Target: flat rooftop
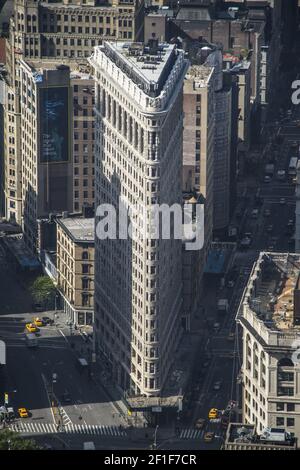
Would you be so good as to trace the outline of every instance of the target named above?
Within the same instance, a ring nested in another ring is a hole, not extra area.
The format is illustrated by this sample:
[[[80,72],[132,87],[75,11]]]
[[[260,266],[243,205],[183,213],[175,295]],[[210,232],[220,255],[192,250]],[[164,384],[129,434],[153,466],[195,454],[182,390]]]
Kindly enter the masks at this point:
[[[95,218],[73,217],[62,218],[64,217],[57,219],[57,223],[60,225],[73,241],[81,243],[83,242],[93,243],[95,238],[94,234],[95,226]]]
[[[193,79],[196,84],[197,82],[197,86],[201,88],[202,87],[206,87],[213,73],[213,68],[211,67],[206,66],[202,65],[192,65],[188,70],[187,75],[186,73],[185,79],[190,80],[188,79]]]
[[[20,266],[22,268],[31,270],[38,269],[41,267],[39,260],[32,254],[25,244],[23,237],[23,235],[11,235],[4,238],[5,243],[9,250],[16,260]]]
[[[299,288],[300,258],[300,254],[274,253],[264,253],[260,254],[259,258],[252,271],[246,290],[247,301],[252,311],[254,311],[259,319],[263,321],[267,327],[273,330],[283,330],[300,329],[300,325],[295,324],[294,319],[295,315],[294,294]]]
[[[60,2],[49,3],[45,2],[41,2],[40,5],[47,9],[51,9],[55,10],[58,8],[69,9],[71,10],[86,9],[88,14],[88,10],[93,9],[113,8],[112,3],[111,3],[107,1],[103,1],[103,3],[101,2],[100,4],[100,1],[97,5],[93,5],[85,4],[87,5],[80,4],[82,5],[74,4],[68,4]],[[127,7],[133,6],[130,4],[125,4],[126,8]]]
[[[212,19],[210,13],[209,8],[187,8],[181,7],[176,17],[177,20],[190,21],[209,21]]]
[[[93,79],[91,71],[91,67],[88,62],[83,59],[79,60],[70,60],[67,58],[58,58],[57,60],[53,60],[27,59],[23,59],[21,60],[30,67],[33,74],[36,72],[41,73],[45,70],[55,70],[62,65],[70,68],[70,79]]]
[[[256,430],[255,425],[251,424],[235,423],[229,423],[226,433],[224,444],[224,449],[227,450],[297,450],[297,439],[276,442],[272,441],[269,442],[265,441],[261,441],[258,436]],[[284,431],[284,429],[280,429],[280,431]]]
[[[255,429],[256,431],[255,425],[251,424],[234,423],[230,423],[228,429],[226,439],[229,442],[235,442],[238,440],[239,442],[243,441],[247,441],[252,438],[255,434]]]
[[[105,41],[102,46],[98,46],[105,55],[111,60],[133,81],[138,84],[145,93],[155,97],[159,95],[172,70],[177,58],[177,51],[175,45],[164,43],[158,43],[154,40],[147,45],[138,42],[128,43],[122,42],[114,43]]]

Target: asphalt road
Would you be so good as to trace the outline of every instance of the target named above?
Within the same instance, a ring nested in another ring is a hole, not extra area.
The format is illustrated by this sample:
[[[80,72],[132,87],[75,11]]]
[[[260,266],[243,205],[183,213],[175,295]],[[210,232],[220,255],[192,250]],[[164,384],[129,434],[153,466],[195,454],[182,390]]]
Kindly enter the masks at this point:
[[[7,350],[7,360],[5,392],[9,394],[9,403],[16,410],[20,407],[27,407],[30,413],[30,418],[16,421],[18,422],[49,424],[55,423],[50,404],[52,385],[54,394],[60,399],[66,390],[70,395],[71,402],[62,405],[62,419],[64,424],[69,424],[115,426],[124,425],[124,421],[103,389],[88,378],[87,370],[83,373],[76,366],[76,355],[66,340],[69,333],[68,329],[54,326],[42,327],[38,333],[39,346],[35,349],[28,347],[25,342],[25,324],[31,321],[37,315],[32,310],[32,301],[29,294],[19,281],[15,273],[11,270],[6,260],[4,251],[0,248],[0,337],[6,342]],[[81,344],[80,350],[84,350],[85,344],[81,338],[77,339],[77,345]],[[57,375],[56,382],[52,384],[53,372]],[[1,403],[4,398],[2,394]]]

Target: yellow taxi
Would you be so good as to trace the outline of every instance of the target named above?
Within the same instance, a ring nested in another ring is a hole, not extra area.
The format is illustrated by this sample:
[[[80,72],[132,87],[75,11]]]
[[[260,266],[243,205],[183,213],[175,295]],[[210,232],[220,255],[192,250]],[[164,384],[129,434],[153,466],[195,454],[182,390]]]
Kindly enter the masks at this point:
[[[216,408],[212,408],[212,410],[211,408],[208,414],[208,418],[211,419],[217,419],[218,415],[218,410]]]
[[[30,333],[34,333],[38,330],[37,329],[36,325],[32,323],[28,323],[27,325],[26,323],[26,328]]]
[[[20,417],[21,418],[27,418],[29,416],[28,411],[27,409],[23,407],[24,408],[20,408],[18,409],[18,413]]]
[[[37,317],[37,318],[34,319],[34,322],[35,326],[40,327],[42,327],[44,323],[43,324],[43,320]]]
[[[204,438],[204,442],[210,443],[211,442],[214,440],[214,432],[207,432],[206,434],[205,432]]]

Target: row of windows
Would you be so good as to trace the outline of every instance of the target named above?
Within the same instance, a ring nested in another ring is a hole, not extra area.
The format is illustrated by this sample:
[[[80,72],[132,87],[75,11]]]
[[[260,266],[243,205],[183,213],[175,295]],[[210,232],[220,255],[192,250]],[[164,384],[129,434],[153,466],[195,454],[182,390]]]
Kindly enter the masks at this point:
[[[289,427],[294,427],[295,425],[295,419],[293,418],[277,417],[276,420],[276,426]]]

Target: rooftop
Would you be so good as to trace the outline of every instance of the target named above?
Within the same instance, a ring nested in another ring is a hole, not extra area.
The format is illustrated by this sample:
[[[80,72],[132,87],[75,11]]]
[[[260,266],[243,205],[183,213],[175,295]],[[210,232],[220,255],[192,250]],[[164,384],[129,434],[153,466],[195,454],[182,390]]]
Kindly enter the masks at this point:
[[[131,43],[125,43],[121,42],[115,43],[104,42],[103,46],[98,46],[110,60],[111,60],[133,81],[138,84],[145,93],[155,97],[159,95],[172,70],[177,58],[178,52],[175,45],[164,43],[159,43],[155,40],[151,40],[147,45],[135,42]]]
[[[73,241],[80,243],[84,242],[86,243],[90,243],[94,242],[95,234],[94,236],[95,226],[95,222],[94,218],[74,217],[64,217],[57,219],[57,223],[61,226]]]
[[[9,235],[4,238],[5,243],[9,250],[16,260],[21,268],[24,269],[34,270],[40,268],[40,263],[38,259],[31,253],[25,244],[23,237],[23,235]]]
[[[66,58],[58,60],[44,60],[36,59],[38,60],[30,59],[31,60],[25,59],[21,60],[31,69],[33,74],[37,72],[37,73],[42,74],[44,70],[55,70],[62,66],[66,66],[70,68],[70,79],[92,79],[91,68],[87,61],[69,60]]]
[[[299,319],[300,315],[300,304],[297,298],[300,293],[300,284],[299,280],[300,266],[300,254],[276,253],[270,253],[262,252],[254,266],[245,292],[245,296],[244,300],[256,315],[269,329],[279,331],[300,330],[300,324]]]
[[[89,10],[93,9],[108,8],[113,8],[112,2],[106,1],[104,1],[96,5],[83,4],[77,5],[79,4],[69,4],[61,2],[55,2],[51,3],[45,2],[41,2],[40,5],[45,8],[50,9],[56,9],[60,8],[73,10],[84,9]],[[126,8],[127,7],[133,6],[130,4],[126,4]]]
[[[208,8],[183,8],[181,7],[176,17],[177,20],[192,21],[209,21],[212,19]]]
[[[260,440],[260,436],[257,435],[255,425],[251,424],[233,423],[229,423],[226,433],[226,437],[224,443],[224,449],[227,450],[297,450],[297,440],[295,439],[288,440],[275,442],[273,441]],[[284,429],[278,429],[276,428],[271,430],[274,431],[284,432]]]
[[[206,66],[202,65],[192,65],[188,70],[188,71],[185,77],[186,80],[193,79],[197,84],[197,88],[205,87],[207,86],[211,78],[214,69],[211,67]]]

